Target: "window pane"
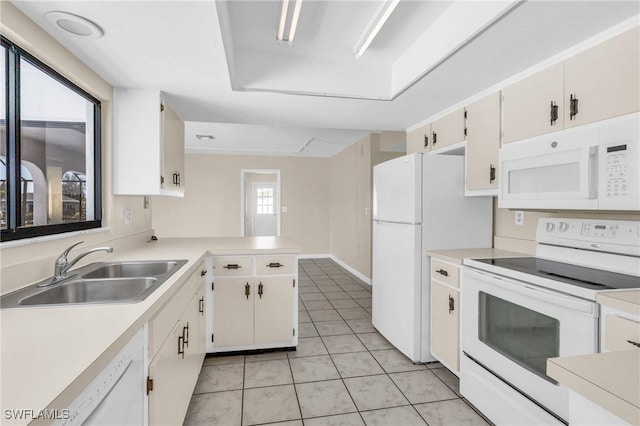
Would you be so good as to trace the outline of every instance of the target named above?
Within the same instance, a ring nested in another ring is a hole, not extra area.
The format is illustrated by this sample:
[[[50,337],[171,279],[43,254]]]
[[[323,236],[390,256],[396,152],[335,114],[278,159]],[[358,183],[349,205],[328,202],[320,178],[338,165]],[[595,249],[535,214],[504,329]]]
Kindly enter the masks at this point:
[[[0,229],[7,229],[7,182],[6,173],[7,131],[7,113],[5,100],[7,88],[6,85],[6,61],[7,49],[2,45],[0,52],[0,140]]]
[[[94,220],[94,154],[94,104],[48,75],[22,58],[20,63],[21,95],[21,137],[20,141],[21,157],[21,225],[27,227]]]
[[[257,191],[256,201],[257,207],[257,214],[273,214],[274,210],[273,208],[274,190],[273,188],[258,188]]]

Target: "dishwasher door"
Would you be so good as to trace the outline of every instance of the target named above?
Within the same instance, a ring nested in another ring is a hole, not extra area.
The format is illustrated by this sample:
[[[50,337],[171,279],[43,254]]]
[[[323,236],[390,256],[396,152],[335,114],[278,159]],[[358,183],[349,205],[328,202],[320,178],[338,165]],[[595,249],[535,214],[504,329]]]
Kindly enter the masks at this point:
[[[54,423],[62,425],[93,425],[144,426],[148,425],[147,404],[147,398],[145,389],[146,371],[145,365],[146,341],[146,327],[141,329],[96,377],[70,405],[68,409],[68,418]]]

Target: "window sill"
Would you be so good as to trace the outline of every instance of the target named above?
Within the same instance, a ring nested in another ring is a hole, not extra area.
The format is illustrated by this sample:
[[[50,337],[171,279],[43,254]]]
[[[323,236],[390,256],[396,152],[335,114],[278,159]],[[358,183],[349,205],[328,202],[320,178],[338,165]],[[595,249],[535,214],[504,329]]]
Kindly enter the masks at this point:
[[[80,236],[84,235],[102,233],[111,231],[111,227],[100,227],[102,228],[97,228],[63,233],[38,237],[28,238],[12,241],[8,241],[0,243],[0,249],[10,248],[34,244],[47,242]]]

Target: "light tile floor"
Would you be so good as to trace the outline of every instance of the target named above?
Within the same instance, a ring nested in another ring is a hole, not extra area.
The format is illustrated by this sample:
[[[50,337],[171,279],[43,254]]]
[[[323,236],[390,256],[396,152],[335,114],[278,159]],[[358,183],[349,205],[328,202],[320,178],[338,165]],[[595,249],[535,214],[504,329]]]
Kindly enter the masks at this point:
[[[297,426],[358,425],[400,426],[421,425],[437,426],[468,425],[486,426],[487,422],[459,395],[458,378],[438,363],[416,365],[393,347],[371,324],[371,288],[329,259],[306,259],[299,262],[299,343],[296,351],[282,351],[248,355],[216,356],[206,358],[185,419],[185,425],[258,425],[263,424]]]

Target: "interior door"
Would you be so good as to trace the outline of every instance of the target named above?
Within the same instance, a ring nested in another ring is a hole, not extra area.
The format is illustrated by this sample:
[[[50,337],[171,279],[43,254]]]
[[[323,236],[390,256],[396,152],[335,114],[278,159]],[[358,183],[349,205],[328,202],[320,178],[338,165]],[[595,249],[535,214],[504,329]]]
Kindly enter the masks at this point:
[[[277,236],[277,216],[276,212],[277,188],[276,184],[272,182],[257,182],[252,184],[253,223],[253,236]]]

